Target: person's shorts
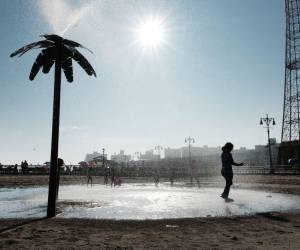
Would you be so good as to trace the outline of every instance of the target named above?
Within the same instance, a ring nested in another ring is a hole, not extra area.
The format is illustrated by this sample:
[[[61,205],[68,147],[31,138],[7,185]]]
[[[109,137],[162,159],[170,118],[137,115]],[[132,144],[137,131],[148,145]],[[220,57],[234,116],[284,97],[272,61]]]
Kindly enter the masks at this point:
[[[233,177],[233,172],[225,171],[222,169],[221,172],[222,175],[225,179],[230,178],[232,179]]]

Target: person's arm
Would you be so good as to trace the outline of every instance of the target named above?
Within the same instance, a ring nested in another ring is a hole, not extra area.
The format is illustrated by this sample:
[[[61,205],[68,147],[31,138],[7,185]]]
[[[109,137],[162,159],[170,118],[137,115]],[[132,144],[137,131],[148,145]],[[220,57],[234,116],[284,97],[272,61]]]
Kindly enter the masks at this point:
[[[245,164],[243,163],[235,163],[233,160],[232,165],[237,166],[243,166]]]
[[[231,154],[230,153],[231,163],[232,165],[237,166],[242,166],[245,164],[243,163],[238,163],[234,162],[234,161]]]

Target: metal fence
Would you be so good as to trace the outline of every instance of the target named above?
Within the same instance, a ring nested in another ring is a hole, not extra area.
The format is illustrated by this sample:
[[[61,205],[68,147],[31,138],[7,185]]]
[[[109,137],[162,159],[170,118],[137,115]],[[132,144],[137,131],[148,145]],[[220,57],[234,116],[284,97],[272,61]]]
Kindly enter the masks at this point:
[[[157,166],[153,167],[149,166],[142,167],[126,166],[119,166],[114,167],[115,175],[126,177],[150,177],[154,175],[158,175],[163,177],[167,177],[171,175],[175,177],[186,177],[190,175],[189,169],[187,166],[171,168],[162,166],[158,167]],[[21,169],[17,167],[13,166],[2,166],[0,169],[0,175],[49,175],[49,167],[43,166],[30,166],[25,169]],[[240,167],[233,167],[234,173],[238,175],[262,175],[269,174],[270,170],[269,166],[244,166]],[[60,170],[61,175],[88,175],[88,167],[81,167],[77,165],[68,165]],[[295,175],[300,174],[300,166],[279,165],[274,167],[274,174],[291,175]],[[213,175],[219,175],[221,167],[219,166],[207,166],[198,169],[198,176]],[[102,176],[109,175],[112,168],[108,170],[102,167],[95,167],[89,170],[89,174],[96,176]]]
[[[263,175],[270,174],[270,167],[268,166],[250,166],[252,167],[247,166],[244,166],[240,167],[233,167],[233,170],[235,174],[246,175]],[[274,166],[274,174],[290,175],[293,174],[300,174],[300,167],[291,166],[287,165],[276,165],[278,166]]]

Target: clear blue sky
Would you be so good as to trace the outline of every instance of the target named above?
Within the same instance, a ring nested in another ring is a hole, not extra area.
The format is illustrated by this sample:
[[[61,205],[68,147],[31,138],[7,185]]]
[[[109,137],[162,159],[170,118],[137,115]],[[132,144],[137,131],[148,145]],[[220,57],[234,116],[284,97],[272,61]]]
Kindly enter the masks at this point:
[[[46,75],[39,73],[33,83],[28,80],[29,72],[39,50],[34,50],[19,58],[9,58],[10,53],[22,46],[40,39],[39,35],[47,33],[61,33],[68,25],[72,24],[63,36],[81,43],[93,51],[94,55],[86,51],[81,52],[88,58],[98,74],[97,78],[88,77],[79,66],[75,65],[74,81],[71,85],[62,77],[61,127],[59,153],[67,162],[76,163],[84,158],[86,153],[105,147],[110,155],[123,149],[128,153],[150,149],[157,145],[175,147],[184,146],[184,137],[191,136],[196,140],[195,146],[218,146],[230,140],[237,147],[243,146],[250,147],[266,143],[266,132],[259,124],[259,118],[267,113],[276,118],[277,124],[270,135],[280,141],[284,82],[284,47],[285,41],[284,0],[222,0],[116,1],[83,1],[2,0],[0,4],[1,49],[0,56],[0,112],[1,116],[0,145],[0,163],[12,163],[24,160],[34,163],[41,163],[49,160],[50,154],[53,88],[53,69]],[[155,16],[163,20],[166,43],[154,52],[135,43],[136,33],[132,30],[150,16]]]

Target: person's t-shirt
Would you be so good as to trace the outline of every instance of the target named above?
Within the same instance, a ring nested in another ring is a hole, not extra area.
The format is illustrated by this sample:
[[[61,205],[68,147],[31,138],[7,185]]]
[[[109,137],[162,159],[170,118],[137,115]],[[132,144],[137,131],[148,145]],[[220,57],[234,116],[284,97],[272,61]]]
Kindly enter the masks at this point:
[[[222,164],[222,171],[226,173],[232,173],[232,167],[233,159],[231,153],[223,152],[221,156]]]

